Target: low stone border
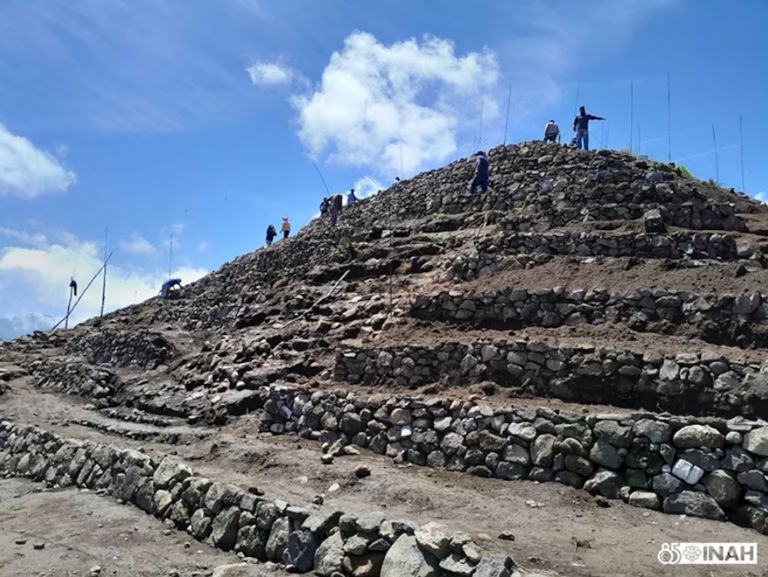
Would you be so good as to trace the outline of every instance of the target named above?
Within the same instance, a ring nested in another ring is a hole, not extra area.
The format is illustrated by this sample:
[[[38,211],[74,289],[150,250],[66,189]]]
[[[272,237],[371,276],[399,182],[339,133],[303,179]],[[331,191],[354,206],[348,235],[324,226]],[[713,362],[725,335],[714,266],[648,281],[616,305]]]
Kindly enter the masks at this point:
[[[695,335],[708,342],[725,345],[768,347],[768,298],[758,293],[735,295],[701,295],[688,292],[640,289],[621,293],[610,293],[605,290],[565,289],[565,287],[525,289],[506,287],[495,291],[474,292],[455,289],[431,295],[418,294],[412,302],[411,314],[424,320],[471,324],[476,326],[504,329],[516,329],[528,326],[556,327],[564,325],[612,323],[623,323],[633,330],[658,333]]]
[[[292,433],[328,444],[332,455],[337,448],[351,443],[414,465],[461,471],[483,477],[553,481],[584,489],[594,494],[669,513],[731,521],[768,535],[768,422],[681,417],[648,413],[583,415],[546,409],[492,408],[488,404],[434,399],[428,401],[401,396],[382,399],[341,392],[286,389],[273,386],[260,390],[265,413],[261,421],[261,429],[276,434]]]
[[[739,247],[734,238],[725,234],[708,232],[661,234],[616,233],[608,235],[596,233],[576,232],[559,232],[543,233],[520,231],[525,225],[515,219],[508,224],[502,223],[502,227],[513,231],[496,240],[495,244],[501,251],[517,253],[525,252],[567,255],[681,259],[686,258],[730,261],[755,257],[761,260],[762,254],[756,254],[750,246]]]
[[[561,346],[526,340],[493,340],[469,344],[446,342],[432,347],[408,346],[367,349],[355,348],[338,349],[336,356],[335,380],[353,384],[406,386],[412,388],[439,381],[460,385],[490,380],[503,386],[520,388],[542,397],[553,397],[575,402],[609,404],[622,407],[669,411],[677,414],[768,417],[768,361],[762,364],[725,358],[721,355],[702,353],[663,354],[658,352],[600,348],[593,346]]]
[[[326,577],[402,577],[406,575],[497,577],[510,577],[516,565],[510,557],[502,555],[484,555],[466,534],[447,534],[440,525],[432,523],[419,527],[408,521],[389,520],[376,513],[354,516],[335,509],[314,509],[292,506],[283,501],[267,499],[257,491],[212,481],[196,474],[188,467],[168,459],[159,461],[141,452],[118,449],[108,445],[70,439],[33,427],[2,421],[0,425],[0,472],[10,476],[24,476],[57,487],[75,486],[105,492],[121,502],[130,503],[201,540],[223,550],[234,550],[248,557],[281,562],[295,572],[309,572]]]

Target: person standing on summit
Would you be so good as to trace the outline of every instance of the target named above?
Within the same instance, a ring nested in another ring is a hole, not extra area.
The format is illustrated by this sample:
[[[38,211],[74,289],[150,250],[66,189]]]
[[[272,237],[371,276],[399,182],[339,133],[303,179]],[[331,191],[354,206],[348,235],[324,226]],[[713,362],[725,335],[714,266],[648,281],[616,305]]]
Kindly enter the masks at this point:
[[[481,187],[482,192],[487,192],[489,181],[489,161],[484,152],[483,151],[479,151],[474,154],[475,159],[475,173],[469,185],[469,194],[473,196],[478,185]]]
[[[576,134],[576,146],[580,149],[589,150],[589,142],[588,125],[590,120],[605,120],[603,117],[587,114],[584,105],[579,108],[580,113],[574,120],[573,128]]]

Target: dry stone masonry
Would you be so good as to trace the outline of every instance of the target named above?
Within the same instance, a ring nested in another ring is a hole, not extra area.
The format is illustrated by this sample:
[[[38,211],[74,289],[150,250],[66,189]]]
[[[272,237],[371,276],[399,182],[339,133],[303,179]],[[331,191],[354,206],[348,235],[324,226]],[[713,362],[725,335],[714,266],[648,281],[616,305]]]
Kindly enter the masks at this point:
[[[507,287],[492,292],[467,292],[455,289],[434,295],[417,295],[412,304],[412,315],[427,320],[470,324],[480,327],[515,329],[527,326],[553,327],[578,324],[621,323],[636,331],[657,333],[694,335],[706,341],[721,344],[736,344],[743,347],[755,346],[768,347],[768,300],[759,293],[739,295],[700,295],[687,292],[639,289],[623,293],[611,293],[602,289],[588,290],[562,287],[527,289]]]
[[[493,408],[487,404],[436,399],[422,400],[401,396],[382,400],[344,392],[289,390],[273,387],[262,391],[264,413],[261,429],[276,434],[292,433],[330,445],[354,444],[406,463],[510,480],[554,481],[585,490],[593,494],[668,513],[732,521],[768,534],[768,423],[760,420],[679,417],[652,413],[598,414],[587,416],[548,409]]]
[[[448,342],[432,347],[407,346],[370,349],[340,349],[336,354],[335,380],[354,384],[379,385],[394,384],[413,388],[441,380],[449,384],[464,385],[490,380],[503,386],[527,389],[537,396],[552,397],[583,403],[611,404],[622,407],[636,407],[696,415],[747,416],[768,417],[768,361],[760,363],[728,359],[719,354],[695,353],[662,354],[650,351],[639,352],[582,345],[567,346],[529,340],[499,340],[470,344]]]
[[[416,575],[439,577],[481,575],[488,577],[510,577],[516,565],[508,556],[483,554],[467,535],[450,533],[434,522],[419,527],[410,521],[388,519],[377,513],[351,515],[337,509],[293,506],[285,502],[266,498],[257,489],[247,490],[235,485],[217,482],[194,473],[189,467],[167,458],[159,461],[143,453],[131,450],[120,450],[108,445],[69,439],[32,427],[23,427],[3,420],[0,424],[0,473],[10,476],[22,476],[44,482],[51,487],[78,487],[105,492],[121,502],[132,504],[202,541],[224,550],[231,550],[256,559],[278,561],[299,574],[311,571],[320,576],[397,577]]]

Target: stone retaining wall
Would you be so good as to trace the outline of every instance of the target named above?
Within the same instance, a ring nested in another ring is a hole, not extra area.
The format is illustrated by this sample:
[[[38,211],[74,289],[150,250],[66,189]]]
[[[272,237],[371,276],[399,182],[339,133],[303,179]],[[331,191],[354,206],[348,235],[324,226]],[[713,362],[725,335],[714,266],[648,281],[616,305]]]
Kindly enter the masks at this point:
[[[596,256],[681,259],[685,258],[733,261],[739,258],[755,258],[762,259],[762,253],[756,254],[750,246],[738,247],[734,238],[725,234],[705,232],[695,233],[649,234],[626,233],[605,235],[607,234],[564,231],[560,232],[540,233],[526,231],[516,232],[520,228],[527,228],[524,223],[516,221],[510,224],[501,223],[504,228],[510,228],[514,231],[492,241],[498,250],[513,253],[539,253],[565,255]],[[487,250],[486,242],[480,242],[481,250]]]
[[[387,519],[376,513],[355,516],[336,509],[304,508],[265,498],[260,491],[212,481],[194,473],[190,468],[167,458],[159,461],[141,452],[117,449],[108,445],[69,439],[32,427],[23,427],[3,420],[0,424],[0,472],[10,476],[25,476],[53,487],[75,486],[105,492],[122,502],[132,504],[203,541],[221,549],[238,551],[248,557],[285,563],[293,572],[312,572],[318,576],[395,577],[411,574],[451,577],[456,575],[482,577],[510,577],[515,565],[512,559],[503,555],[483,555],[467,535],[446,533],[439,525],[432,523],[419,527],[408,521]],[[421,573],[408,572],[415,567],[424,569]]]
[[[648,413],[582,415],[545,409],[494,408],[484,403],[438,399],[425,401],[406,397],[372,398],[339,391],[288,390],[274,387],[262,389],[262,430],[277,434],[292,433],[330,445],[330,454],[347,444],[355,444],[404,462],[503,479],[528,479],[542,482],[553,481],[585,489],[590,493],[669,513],[732,521],[768,534],[768,422],[739,419],[677,417]]]
[[[541,397],[554,397],[575,402],[608,404],[697,415],[744,416],[768,417],[768,365],[725,358],[721,355],[704,352],[671,354],[578,346],[559,346],[541,342],[521,340],[498,340],[469,344],[447,342],[431,347],[410,346],[369,349],[339,349],[336,355],[335,380],[353,384],[406,386],[411,388],[439,381],[461,385],[490,380],[507,387],[514,387]]]
[[[456,289],[432,295],[417,295],[412,303],[411,314],[425,320],[470,324],[480,327],[516,329],[528,326],[556,327],[564,325],[612,323],[622,323],[634,330],[645,332],[694,335],[708,342],[745,347],[765,347],[768,343],[768,299],[759,293],[736,295],[700,295],[687,292],[660,290],[635,290],[624,293],[610,293],[605,290],[566,289],[562,287],[552,288],[520,289],[508,287],[490,292],[467,292]]]
[[[174,354],[174,349],[171,343],[161,334],[156,332],[136,329],[119,331],[112,329],[101,329],[82,333],[69,340],[67,344],[67,351],[82,356],[90,362],[110,365],[116,367],[138,366],[150,370],[154,369],[161,364],[168,362]]]

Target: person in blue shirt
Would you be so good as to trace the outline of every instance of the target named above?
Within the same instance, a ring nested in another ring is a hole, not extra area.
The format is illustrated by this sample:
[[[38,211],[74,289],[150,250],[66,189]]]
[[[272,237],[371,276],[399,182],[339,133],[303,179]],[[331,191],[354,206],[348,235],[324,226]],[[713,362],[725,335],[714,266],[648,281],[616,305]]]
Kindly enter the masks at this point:
[[[589,150],[589,142],[588,125],[590,120],[605,120],[603,117],[587,114],[584,106],[580,106],[580,114],[574,119],[573,129],[576,134],[576,146],[580,149]]]
[[[352,204],[358,200],[355,194],[355,192],[354,188],[352,188],[349,193],[347,198],[348,204]]]
[[[484,152],[482,151],[475,152],[475,173],[469,185],[469,194],[473,195],[478,185],[481,187],[482,192],[487,192],[489,181],[489,161]]]
[[[181,279],[175,278],[166,281],[162,284],[160,295],[162,299],[166,299],[171,298],[172,294],[172,289],[175,287],[181,287]]]

